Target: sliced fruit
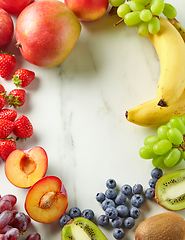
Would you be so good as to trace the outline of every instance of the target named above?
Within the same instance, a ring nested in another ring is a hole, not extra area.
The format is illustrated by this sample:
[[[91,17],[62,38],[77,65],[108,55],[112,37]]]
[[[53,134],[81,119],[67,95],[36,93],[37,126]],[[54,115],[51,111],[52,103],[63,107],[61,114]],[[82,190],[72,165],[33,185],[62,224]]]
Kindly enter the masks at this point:
[[[67,208],[68,204],[68,200],[66,190],[62,182],[58,177],[54,176],[46,176],[35,183],[30,189],[27,194],[25,202],[25,208],[29,216],[34,220],[38,222],[45,223],[50,223],[55,221],[59,219],[65,212]]]
[[[6,176],[11,183],[16,186],[22,188],[27,188],[31,187],[34,183],[41,179],[45,174],[47,170],[48,164],[48,159],[46,151],[41,147],[37,146],[30,149],[25,150],[19,149],[12,151],[6,160],[5,165],[5,172]]]
[[[166,174],[158,180],[155,189],[155,199],[158,204],[169,210],[173,210],[176,211],[181,210],[185,208],[185,169],[180,169]]]
[[[103,240],[107,240],[106,236],[103,233],[93,222],[87,219],[82,217],[77,217],[79,218],[71,219],[63,228],[61,234],[61,239],[64,240]]]

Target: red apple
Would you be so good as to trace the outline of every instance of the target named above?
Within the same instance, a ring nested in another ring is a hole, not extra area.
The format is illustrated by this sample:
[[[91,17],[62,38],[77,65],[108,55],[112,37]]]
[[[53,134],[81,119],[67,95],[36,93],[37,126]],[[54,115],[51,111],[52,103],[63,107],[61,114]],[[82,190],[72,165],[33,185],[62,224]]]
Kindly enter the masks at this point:
[[[29,62],[35,65],[42,67],[54,67],[58,65],[64,61],[72,50],[78,39],[81,31],[81,26],[79,21],[75,14],[63,3],[59,1],[55,0],[50,0],[46,1],[37,1],[31,4],[23,10],[17,19],[15,30],[15,37],[17,42],[16,46],[20,49],[22,56]]]
[[[28,5],[33,2],[35,1],[33,0],[0,0],[0,8],[2,8],[8,12],[8,13],[17,15],[20,14],[21,11]]]
[[[108,7],[109,3],[109,1],[107,0],[64,0],[65,4],[74,12],[80,21],[93,21],[98,19],[104,15]]]
[[[8,12],[7,12],[3,9],[0,8],[0,49],[2,49],[8,46],[10,43],[13,35],[14,29],[13,21],[11,17]]]
[[[55,221],[59,219],[65,212],[67,208],[68,204],[68,200],[66,190],[62,182],[58,177],[54,176],[48,176],[43,178],[34,184],[30,189],[27,194],[25,202],[25,208],[29,216],[34,220],[38,222],[45,223],[50,223]]]
[[[22,188],[27,188],[31,187],[34,183],[41,179],[45,174],[47,170],[48,164],[48,158],[46,152],[42,147],[37,146],[30,149],[25,150],[19,149],[12,151],[9,155],[5,163],[5,172],[6,176],[11,183],[16,186]]]

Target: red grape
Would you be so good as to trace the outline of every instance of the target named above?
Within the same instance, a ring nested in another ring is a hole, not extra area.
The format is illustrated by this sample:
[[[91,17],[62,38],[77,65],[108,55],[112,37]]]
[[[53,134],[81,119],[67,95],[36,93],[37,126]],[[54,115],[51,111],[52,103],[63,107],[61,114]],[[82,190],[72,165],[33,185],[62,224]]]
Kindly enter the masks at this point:
[[[31,233],[26,239],[27,240],[41,240],[41,237],[39,233],[35,232]]]

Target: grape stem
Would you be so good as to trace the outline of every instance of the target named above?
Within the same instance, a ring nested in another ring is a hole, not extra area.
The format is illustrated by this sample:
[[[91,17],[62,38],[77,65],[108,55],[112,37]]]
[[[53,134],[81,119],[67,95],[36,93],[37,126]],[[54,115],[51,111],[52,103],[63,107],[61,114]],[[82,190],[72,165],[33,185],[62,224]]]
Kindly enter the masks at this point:
[[[115,22],[114,26],[120,25],[119,24],[124,21],[124,18],[123,18],[116,23]]]
[[[117,8],[119,7],[115,7],[113,5],[109,12],[109,15],[113,16],[111,15],[116,15],[117,13]]]

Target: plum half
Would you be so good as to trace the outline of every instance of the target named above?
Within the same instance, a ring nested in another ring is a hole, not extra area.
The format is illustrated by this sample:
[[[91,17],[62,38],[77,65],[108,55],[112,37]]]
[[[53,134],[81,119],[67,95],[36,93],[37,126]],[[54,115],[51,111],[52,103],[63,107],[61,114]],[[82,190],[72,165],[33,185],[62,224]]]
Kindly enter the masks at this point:
[[[66,190],[62,182],[58,177],[54,176],[46,176],[41,179],[34,184],[29,190],[26,197],[25,204],[25,208],[29,216],[34,220],[41,223],[50,223],[55,221],[59,219],[65,212],[67,208],[68,204],[68,199]]]
[[[26,150],[18,149],[11,152],[8,157],[5,163],[5,172],[6,176],[11,183],[16,186],[22,188],[27,188],[31,187],[34,183],[41,179],[46,173],[48,165],[48,157],[46,151],[41,147],[37,146]]]
[[[181,210],[185,208],[185,169],[180,169],[166,174],[160,178],[157,182],[155,189],[155,199],[158,204],[162,206],[166,209],[176,211]]]

